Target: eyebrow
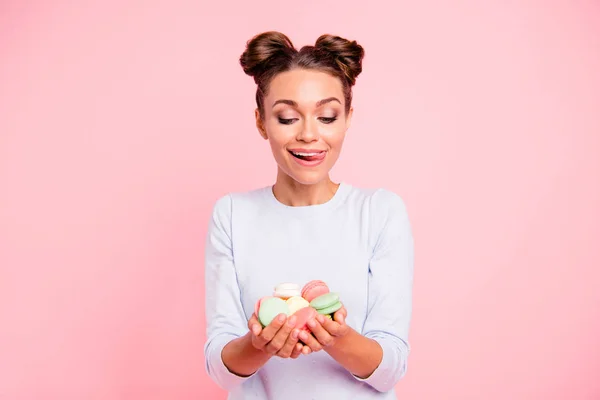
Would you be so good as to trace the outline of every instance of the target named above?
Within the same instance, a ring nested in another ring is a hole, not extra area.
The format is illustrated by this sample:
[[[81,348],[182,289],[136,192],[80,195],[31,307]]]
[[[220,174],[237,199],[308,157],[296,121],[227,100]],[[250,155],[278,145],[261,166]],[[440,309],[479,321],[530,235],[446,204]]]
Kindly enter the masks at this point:
[[[286,104],[294,107],[298,107],[298,105],[295,101],[286,99],[281,99],[274,102],[273,107],[274,107],[278,104]],[[323,99],[319,101],[316,103],[316,107],[319,107],[325,104],[330,102],[335,101],[341,104],[341,101],[335,97],[328,97],[330,98]]]

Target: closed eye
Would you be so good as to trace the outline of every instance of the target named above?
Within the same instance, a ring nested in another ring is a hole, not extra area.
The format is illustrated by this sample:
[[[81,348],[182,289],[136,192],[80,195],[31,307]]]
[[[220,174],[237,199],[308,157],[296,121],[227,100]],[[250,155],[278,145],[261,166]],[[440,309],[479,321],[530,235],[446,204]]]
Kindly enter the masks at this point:
[[[280,123],[285,125],[289,125],[293,123],[293,122],[299,120],[296,118],[285,119],[283,118],[278,118],[279,122]]]
[[[298,118],[290,118],[286,119],[282,118],[278,118],[279,123],[286,125],[290,125],[294,123],[294,122],[298,120]],[[322,123],[326,124],[330,124],[336,121],[338,117],[320,117],[319,119]]]
[[[322,117],[318,119],[324,122],[322,123],[329,124],[335,122],[337,119],[337,117]]]

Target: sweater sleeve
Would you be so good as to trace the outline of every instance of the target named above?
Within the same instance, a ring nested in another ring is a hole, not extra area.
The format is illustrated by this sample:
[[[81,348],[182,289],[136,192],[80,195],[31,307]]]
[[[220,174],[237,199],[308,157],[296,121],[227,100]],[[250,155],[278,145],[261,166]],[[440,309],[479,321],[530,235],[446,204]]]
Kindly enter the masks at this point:
[[[232,201],[230,196],[226,196],[219,199],[215,204],[209,223],[205,248],[205,304],[206,332],[207,336],[204,348],[206,370],[211,379],[219,386],[226,390],[230,390],[249,378],[239,376],[229,371],[222,361],[221,353],[226,344],[232,340],[242,336],[248,331],[247,322],[240,299],[240,291],[234,264],[231,235],[231,217]]]
[[[414,256],[412,231],[404,203],[401,198],[392,192],[381,190],[373,195],[371,207],[376,219],[383,222],[376,224],[380,227],[374,233],[377,237],[369,267],[368,312],[363,328],[363,335],[378,342],[383,349],[383,357],[379,365],[371,375],[365,379],[355,378],[367,383],[375,389],[382,392],[391,390],[406,373],[409,350],[408,336],[412,307],[413,260]]]

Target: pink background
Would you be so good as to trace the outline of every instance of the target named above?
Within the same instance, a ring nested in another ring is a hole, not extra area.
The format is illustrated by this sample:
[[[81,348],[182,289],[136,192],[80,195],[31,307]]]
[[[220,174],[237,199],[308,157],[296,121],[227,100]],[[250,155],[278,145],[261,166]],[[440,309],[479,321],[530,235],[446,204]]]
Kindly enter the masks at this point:
[[[237,64],[246,40],[259,31],[278,29],[288,34],[296,45],[310,44],[326,31],[356,39],[367,48],[363,72],[355,86],[355,118],[333,178],[362,186],[384,186],[399,193],[408,204],[416,241],[416,272],[409,372],[397,388],[401,399],[600,399],[600,118],[600,4],[596,1],[503,1],[403,2],[395,6],[378,6],[373,2],[218,2],[153,0],[149,1],[82,1],[69,6],[49,1],[0,1],[0,399],[224,399],[224,395],[204,373],[203,250],[206,223],[214,200],[225,193],[270,184],[276,175],[270,151],[253,127],[254,85]]]

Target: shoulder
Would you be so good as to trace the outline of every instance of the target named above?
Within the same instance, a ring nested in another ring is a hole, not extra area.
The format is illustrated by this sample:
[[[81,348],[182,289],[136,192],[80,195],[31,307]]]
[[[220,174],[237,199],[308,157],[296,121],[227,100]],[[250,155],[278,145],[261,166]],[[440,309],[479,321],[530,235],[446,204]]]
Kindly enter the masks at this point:
[[[379,250],[392,248],[402,242],[409,243],[412,237],[411,226],[408,215],[406,203],[400,194],[384,187],[370,188],[366,188],[352,187],[349,197],[349,203],[357,205],[355,207],[349,206],[360,214],[358,216],[362,223],[366,224],[368,234],[366,236],[369,248],[373,254]]]
[[[403,249],[402,245],[411,246],[413,242],[412,233],[412,228],[407,209],[407,206],[402,196],[396,192],[386,188],[381,187],[372,189],[354,188],[353,190],[355,198],[363,198],[362,213],[362,217],[368,221],[368,243],[373,255],[379,252],[379,254],[394,254],[387,251]]]
[[[372,203],[374,207],[378,212],[383,213],[391,214],[398,216],[407,217],[407,209],[406,204],[403,198],[397,193],[387,189],[381,188],[373,192],[372,199]]]
[[[265,203],[266,196],[265,196],[268,186],[246,191],[229,192],[222,194],[214,201],[212,209],[213,214],[222,218],[224,217],[230,218],[234,209],[240,209],[257,207]]]
[[[372,188],[358,187],[352,186],[349,195],[349,201],[362,204],[362,206],[367,208],[370,215],[375,219],[386,219],[390,214],[399,215],[407,215],[407,208],[403,197],[397,193],[389,189],[382,187]]]

